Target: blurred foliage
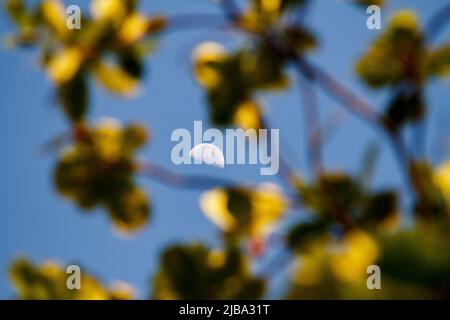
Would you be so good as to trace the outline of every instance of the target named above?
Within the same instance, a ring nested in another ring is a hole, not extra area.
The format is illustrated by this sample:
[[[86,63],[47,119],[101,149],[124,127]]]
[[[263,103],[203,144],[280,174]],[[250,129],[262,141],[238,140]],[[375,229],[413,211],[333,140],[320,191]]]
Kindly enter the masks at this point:
[[[391,85],[397,85],[403,81],[410,81],[419,83],[424,81],[423,64],[425,52],[423,35],[418,20],[414,12],[407,11],[397,12],[391,20],[388,27],[380,37],[373,44],[357,64],[357,72],[368,85],[375,87],[379,87]]]
[[[210,115],[212,123],[222,126],[233,124],[241,124],[242,127],[260,129],[260,109],[256,102],[253,102],[255,90],[285,88],[288,83],[287,77],[283,71],[283,62],[276,58],[276,53],[266,46],[243,49],[235,53],[227,53],[223,47],[216,43],[207,42],[197,47],[194,53],[195,72],[197,80],[207,91],[207,99],[210,106]]]
[[[366,8],[371,5],[377,5],[381,7],[387,2],[384,0],[354,0],[354,2],[355,2],[361,6],[365,8]]]
[[[241,184],[208,190],[200,197],[200,209],[220,231],[220,245],[214,250],[201,243],[173,245],[165,249],[152,283],[152,297],[156,299],[256,299],[265,297],[267,284],[279,269],[256,277],[252,257],[265,254],[273,239],[291,253],[289,287],[286,297],[292,299],[450,298],[450,254],[448,229],[450,217],[450,160],[435,167],[430,160],[406,154],[401,164],[413,191],[410,198],[394,187],[376,190],[371,187],[378,151],[369,145],[358,175],[324,169],[308,180],[292,173],[286,178],[294,194],[285,194],[285,190],[271,183],[252,187]],[[150,198],[133,180],[143,167],[135,155],[149,139],[145,128],[138,124],[122,125],[111,118],[92,126],[87,120],[92,78],[114,96],[135,97],[146,73],[144,60],[154,49],[156,37],[169,27],[172,17],[148,16],[140,11],[137,0],[91,0],[89,15],[83,15],[81,30],[69,30],[66,26],[65,8],[60,0],[23,1],[5,0],[5,7],[18,31],[6,41],[9,46],[38,48],[40,55],[40,63],[54,86],[59,105],[71,123],[70,141],[61,151],[54,173],[54,182],[59,193],[86,211],[100,206],[107,211],[115,228],[122,232],[132,233],[143,227],[150,218]],[[226,47],[218,42],[205,41],[193,49],[192,70],[197,82],[204,91],[211,123],[219,127],[234,126],[246,129],[260,129],[268,126],[260,99],[262,94],[290,90],[293,80],[290,71],[293,64],[304,78],[313,83],[325,79],[328,85],[334,81],[324,73],[317,78],[313,67],[308,67],[308,56],[319,47],[319,39],[305,22],[305,16],[314,0],[249,0],[236,7],[239,12],[225,11],[231,29],[240,32],[239,41]],[[355,63],[355,70],[365,84],[375,90],[387,90],[391,95],[385,108],[379,113],[377,125],[395,142],[400,139],[406,126],[426,121],[429,108],[426,89],[434,80],[450,75],[450,43],[431,44],[416,12],[404,10],[395,13],[385,28]],[[91,276],[83,273],[82,290],[66,290],[66,271],[52,261],[36,266],[23,259],[12,264],[11,276],[20,299],[112,299],[135,298],[128,290],[106,288]],[[367,290],[367,266],[378,264],[382,272],[382,290]],[[355,0],[347,2],[361,9],[371,5],[385,5],[384,0]],[[355,96],[350,93],[341,91],[338,98],[347,102]],[[412,209],[404,213],[406,200],[413,202]],[[331,95],[344,88],[327,88]],[[179,180],[179,175],[169,175],[168,181]],[[302,212],[301,216],[288,215],[290,211]]]
[[[55,183],[59,192],[64,196],[72,200],[83,209],[91,209],[97,206],[102,206],[106,208],[115,227],[124,232],[132,232],[142,227],[148,221],[150,213],[150,202],[145,192],[134,184],[133,176],[137,169],[134,154],[147,140],[147,132],[143,126],[135,124],[124,127],[117,121],[113,119],[107,119],[92,128],[81,123],[76,129],[76,137],[73,145],[65,147],[62,152],[54,174]]]
[[[43,300],[126,300],[135,298],[133,291],[135,290],[129,285],[121,282],[107,288],[96,279],[83,270],[81,276],[80,289],[72,290],[68,290],[66,282],[69,275],[66,272],[66,268],[54,261],[48,260],[39,265],[33,265],[27,258],[20,258],[13,262],[10,269],[11,278],[17,290],[18,298],[22,299]]]
[[[424,161],[411,162],[409,169],[412,182],[412,184],[415,188],[418,196],[414,205],[415,212],[420,218],[429,220],[440,219],[449,217],[450,212],[446,203],[444,196],[445,189],[442,188],[440,184],[443,180],[435,179],[436,175],[442,177],[445,172],[443,174],[439,172],[435,173],[431,165]]]
[[[220,249],[210,250],[200,243],[168,247],[164,252],[161,259],[161,266],[154,279],[153,291],[153,298],[158,299],[254,299],[261,298],[265,290],[265,284],[264,280],[251,275],[248,259],[236,248],[231,247],[224,250]]]
[[[307,248],[303,248],[297,255],[298,262],[293,274],[293,284],[286,298],[295,299],[432,299],[448,298],[450,294],[450,253],[448,229],[449,225],[447,221],[440,225],[420,225],[411,230],[398,232],[394,234],[374,232],[372,237],[369,233],[358,230],[352,231],[340,238],[329,234],[318,237],[309,243]],[[366,280],[368,276],[366,272],[367,267],[374,264],[381,268],[381,290],[368,290],[366,286]]]
[[[255,100],[255,96],[262,92],[288,89],[290,81],[285,69],[289,57],[295,54],[303,54],[317,47],[317,41],[314,35],[303,26],[286,23],[283,17],[289,8],[293,10],[304,5],[305,1],[301,0],[255,0],[249,2],[249,6],[236,23],[247,32],[261,35],[261,41],[255,41],[232,52],[225,49],[222,45],[212,42],[201,43],[194,51],[194,71],[197,81],[206,91],[207,101],[210,108],[210,119],[212,123],[221,126],[233,124],[246,129],[251,128],[260,129],[262,109]],[[270,41],[275,39],[279,43],[275,47]]]
[[[405,123],[421,121],[426,113],[426,105],[424,100],[423,87],[427,79],[431,77],[446,77],[450,66],[448,43],[436,48],[427,47],[425,37],[417,15],[411,11],[405,10],[396,13],[392,18],[386,30],[371,46],[368,50],[359,60],[356,65],[356,71],[365,83],[374,88],[394,87],[397,91],[387,107],[386,111],[382,118],[387,128],[393,131],[398,131]]]
[[[343,173],[335,172],[325,172],[318,177],[317,181],[311,184],[306,183],[299,179],[295,182],[302,202],[307,208],[316,213],[321,220],[328,221],[333,221],[339,223],[346,228],[351,228],[356,225],[369,226],[380,224],[387,221],[395,221],[399,212],[397,195],[395,190],[384,190],[376,192],[367,191],[360,182]]]
[[[81,29],[70,30],[66,26],[66,15],[65,8],[62,2],[58,0],[42,0],[35,7],[27,6],[24,0],[6,0],[5,7],[18,29],[17,35],[11,36],[8,40],[9,46],[39,46],[41,54],[41,63],[56,87],[58,100],[67,117],[74,122],[83,120],[88,110],[89,94],[88,79],[91,74],[100,84],[111,93],[124,96],[131,96],[135,95],[144,73],[143,59],[153,48],[152,40],[143,37],[161,31],[166,25],[165,17],[157,16],[148,18],[138,12],[138,0],[93,0],[90,7],[91,13],[90,17],[83,15]]]
[[[224,234],[230,238],[264,239],[274,228],[288,208],[288,202],[276,186],[268,184],[269,185],[263,185],[253,190],[246,188],[214,189],[203,194],[200,200],[200,205],[206,216],[224,232]]]
[[[436,186],[441,190],[442,194],[446,200],[447,206],[450,206],[450,161],[443,164],[439,167],[433,172],[433,176],[432,178]],[[446,208],[450,211],[450,207]]]

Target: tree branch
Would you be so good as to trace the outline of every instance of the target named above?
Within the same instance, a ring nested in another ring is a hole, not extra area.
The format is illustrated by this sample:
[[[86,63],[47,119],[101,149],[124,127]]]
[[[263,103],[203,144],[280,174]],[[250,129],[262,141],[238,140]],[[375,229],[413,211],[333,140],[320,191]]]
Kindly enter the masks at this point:
[[[302,97],[302,104],[304,116],[304,121],[307,155],[310,169],[318,176],[322,170],[322,137],[320,125],[319,111],[317,101],[317,97],[313,88],[300,74],[300,89]]]
[[[293,61],[301,72],[305,74],[306,78],[320,86],[326,94],[335,100],[352,113],[378,132],[382,133],[388,138],[398,164],[405,176],[405,183],[408,187],[411,180],[408,167],[409,163],[409,157],[407,149],[400,135],[387,129],[384,124],[380,121],[377,111],[371,104],[360,97],[345,86],[341,84],[333,77],[318,67],[311,64],[301,57],[299,57]]]
[[[435,13],[431,18],[427,24],[426,30],[426,34],[427,40],[430,43],[434,41],[439,35],[450,21],[450,4],[446,4],[446,5]]]
[[[237,186],[237,184],[229,180],[220,178],[195,175],[185,175],[173,172],[159,165],[150,162],[138,163],[138,171],[142,174],[166,185],[177,188],[199,190],[206,190],[219,187],[228,188]]]
[[[138,162],[138,172],[144,176],[148,177],[158,182],[173,188],[196,190],[204,191],[216,188],[240,188],[245,187],[255,191],[258,186],[234,182],[228,179],[199,175],[187,175],[176,173],[152,162]],[[283,195],[292,202],[293,206],[298,200],[298,195],[295,193],[283,191]]]
[[[168,23],[167,30],[162,32],[187,31],[195,29],[208,29],[221,27],[226,20],[220,15],[214,14],[203,14],[199,13],[197,14],[181,14],[175,15],[168,17]]]
[[[301,73],[305,75],[306,78],[312,82],[314,82],[323,89],[324,93],[341,104],[349,111],[372,127],[378,128],[380,127],[379,118],[376,109],[366,101],[357,95],[330,75],[318,67],[308,62],[303,57],[299,57],[293,61]]]

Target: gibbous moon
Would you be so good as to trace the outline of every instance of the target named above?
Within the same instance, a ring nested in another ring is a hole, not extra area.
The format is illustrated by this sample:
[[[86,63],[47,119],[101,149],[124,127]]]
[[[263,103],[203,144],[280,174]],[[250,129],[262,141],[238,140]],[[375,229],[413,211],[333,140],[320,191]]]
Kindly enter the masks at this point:
[[[225,162],[224,156],[222,152],[218,147],[213,144],[207,143],[197,144],[194,148],[192,148],[189,154],[192,158],[203,163],[221,168],[224,168]]]

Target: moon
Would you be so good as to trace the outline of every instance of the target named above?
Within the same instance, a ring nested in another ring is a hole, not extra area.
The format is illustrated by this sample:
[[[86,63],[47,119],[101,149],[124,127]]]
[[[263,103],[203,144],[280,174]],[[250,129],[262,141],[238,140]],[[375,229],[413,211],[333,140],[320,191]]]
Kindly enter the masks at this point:
[[[225,162],[224,156],[222,152],[218,147],[213,144],[209,143],[204,143],[196,145],[194,148],[192,148],[189,154],[192,158],[203,163],[220,168],[224,168]]]

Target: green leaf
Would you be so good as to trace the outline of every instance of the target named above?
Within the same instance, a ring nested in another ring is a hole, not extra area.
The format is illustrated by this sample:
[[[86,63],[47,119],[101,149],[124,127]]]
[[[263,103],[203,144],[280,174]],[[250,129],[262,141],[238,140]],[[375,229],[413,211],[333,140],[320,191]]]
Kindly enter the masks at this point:
[[[376,5],[381,7],[384,6],[386,1],[384,0],[356,0],[352,1],[359,5],[365,8],[372,5]]]
[[[395,191],[382,191],[369,196],[367,200],[366,207],[363,214],[362,221],[372,223],[377,223],[381,222],[390,216],[397,213],[398,209],[398,200],[397,195]]]
[[[429,53],[427,65],[427,72],[430,76],[441,77],[447,77],[450,73],[450,44],[446,44],[434,50]]]
[[[100,206],[106,208],[114,226],[121,232],[130,233],[137,231],[147,223],[151,214],[150,201],[144,191],[135,185],[133,178],[136,169],[134,155],[137,150],[147,139],[147,135],[142,132],[143,128],[134,124],[125,128],[111,120],[101,123],[93,128],[83,127],[80,123],[78,131],[83,132],[73,145],[66,147],[59,160],[55,169],[54,176],[55,185],[61,194],[75,202],[80,208],[88,210]]]
[[[390,237],[383,237],[383,254],[380,262],[380,267],[384,274],[397,280],[433,289],[435,294],[448,294],[448,285],[450,282],[450,250],[449,246],[448,225],[442,226],[417,226],[413,230],[405,231]]]
[[[265,289],[265,282],[260,278],[254,277],[250,272],[247,258],[236,248],[212,250],[201,244],[189,244],[187,245],[178,245],[167,248],[162,256],[160,269],[153,280],[153,298],[160,299],[257,299],[262,297]]]
[[[137,69],[135,64],[132,68],[129,63],[125,65],[128,69],[124,69],[122,65],[117,65],[110,63],[100,61],[94,65],[94,74],[96,78],[103,87],[109,91],[114,94],[125,96],[135,96],[139,85],[139,79],[133,74],[129,73],[129,69],[134,69],[132,72],[139,73],[138,66]]]
[[[292,228],[289,232],[287,236],[287,243],[289,248],[300,251],[305,251],[308,247],[313,241],[329,231],[330,226],[329,222],[322,219],[317,219],[311,222],[304,222],[300,223]]]
[[[207,92],[207,97],[210,108],[210,115],[212,123],[223,126],[234,124],[235,116],[239,106],[246,101],[251,101],[254,93],[260,91],[286,88],[289,81],[283,70],[285,61],[278,56],[274,51],[266,46],[262,45],[255,48],[244,48],[220,61],[211,63],[209,68],[216,70],[222,80],[219,85],[209,88]]]
[[[99,281],[82,269],[81,280],[81,288],[76,290],[68,289],[67,284],[68,277],[71,275],[66,272],[67,267],[50,260],[45,261],[39,265],[35,265],[25,258],[21,258],[14,261],[10,267],[10,274],[12,282],[16,290],[19,299],[30,300],[89,300],[112,299],[133,299],[133,293],[122,288],[114,288],[108,289]]]
[[[67,117],[74,123],[78,122],[83,120],[88,110],[89,95],[88,86],[85,76],[83,72],[79,72],[73,79],[68,82],[61,85],[57,88],[58,99]]]
[[[9,0],[5,1],[5,8],[7,12],[13,21],[19,26],[23,26],[29,23],[30,21],[30,13],[25,4],[23,0]]]
[[[387,110],[383,116],[382,120],[389,129],[393,131],[397,131],[404,125],[411,122],[415,122],[420,120],[424,117],[426,109],[425,103],[422,94],[419,90],[402,90],[399,94],[395,95],[393,99],[389,105]]]
[[[399,11],[391,20],[388,28],[372,45],[369,49],[359,60],[356,64],[356,70],[359,76],[370,86],[376,88],[387,86],[393,86],[401,83],[407,81],[414,83],[420,83],[423,79],[423,67],[425,55],[425,50],[423,42],[423,38],[418,19],[414,13],[410,11]]]
[[[285,41],[288,47],[293,48],[299,53],[303,53],[311,50],[317,48],[317,40],[313,34],[308,30],[304,28],[294,27],[289,27],[284,30]]]
[[[137,79],[141,79],[144,73],[144,65],[142,60],[138,53],[133,51],[134,50],[128,50],[123,52],[122,52],[119,57],[119,64],[122,69],[127,73],[133,77]]]
[[[432,167],[427,161],[412,161],[409,165],[409,173],[411,178],[411,182],[415,191],[418,195],[415,205],[415,212],[418,217],[424,220],[434,219],[442,217],[447,217],[449,213],[445,199],[439,187],[435,183],[433,177],[434,176]]]

